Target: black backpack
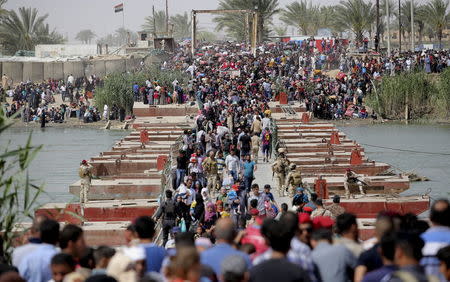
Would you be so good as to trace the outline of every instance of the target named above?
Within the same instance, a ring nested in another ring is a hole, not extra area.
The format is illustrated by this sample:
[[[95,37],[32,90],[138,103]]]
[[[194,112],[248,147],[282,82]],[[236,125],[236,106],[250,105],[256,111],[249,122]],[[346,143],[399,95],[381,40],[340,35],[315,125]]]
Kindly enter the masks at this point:
[[[171,199],[167,200],[166,200],[164,205],[165,217],[175,217],[175,204],[173,200]]]

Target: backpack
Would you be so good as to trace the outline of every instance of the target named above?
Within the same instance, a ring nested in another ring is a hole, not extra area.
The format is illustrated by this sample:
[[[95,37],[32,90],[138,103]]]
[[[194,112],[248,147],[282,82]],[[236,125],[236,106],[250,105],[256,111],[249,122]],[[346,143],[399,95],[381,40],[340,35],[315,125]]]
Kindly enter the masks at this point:
[[[174,217],[175,215],[175,204],[173,200],[171,199],[166,201],[164,205],[164,209],[166,217]]]

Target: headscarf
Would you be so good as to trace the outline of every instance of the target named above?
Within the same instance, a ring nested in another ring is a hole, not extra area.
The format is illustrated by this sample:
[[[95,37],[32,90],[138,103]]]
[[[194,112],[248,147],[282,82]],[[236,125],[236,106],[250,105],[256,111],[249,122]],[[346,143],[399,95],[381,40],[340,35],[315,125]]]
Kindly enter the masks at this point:
[[[216,216],[216,209],[214,204],[210,202],[207,205],[206,209],[205,210],[205,221],[210,221],[214,216],[215,214]],[[212,210],[213,211],[209,211],[210,207]]]

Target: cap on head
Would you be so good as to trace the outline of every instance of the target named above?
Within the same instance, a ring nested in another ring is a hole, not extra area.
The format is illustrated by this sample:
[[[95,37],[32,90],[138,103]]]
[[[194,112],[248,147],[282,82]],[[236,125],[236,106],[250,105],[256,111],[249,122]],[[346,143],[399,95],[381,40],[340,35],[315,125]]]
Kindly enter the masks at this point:
[[[87,164],[87,160],[82,160],[82,162],[80,162],[84,165]]]
[[[297,187],[296,190],[298,192],[303,192],[304,190],[305,189],[301,187]]]
[[[279,148],[278,151],[278,153],[285,153],[286,151],[286,149],[284,148]]]

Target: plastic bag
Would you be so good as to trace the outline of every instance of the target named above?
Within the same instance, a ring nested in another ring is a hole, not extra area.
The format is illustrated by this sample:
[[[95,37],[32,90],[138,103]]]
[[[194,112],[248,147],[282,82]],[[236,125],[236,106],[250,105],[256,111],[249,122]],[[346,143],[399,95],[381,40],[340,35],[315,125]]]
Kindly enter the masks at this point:
[[[186,224],[184,219],[183,217],[180,221],[179,226],[180,228],[182,233],[187,232]]]

